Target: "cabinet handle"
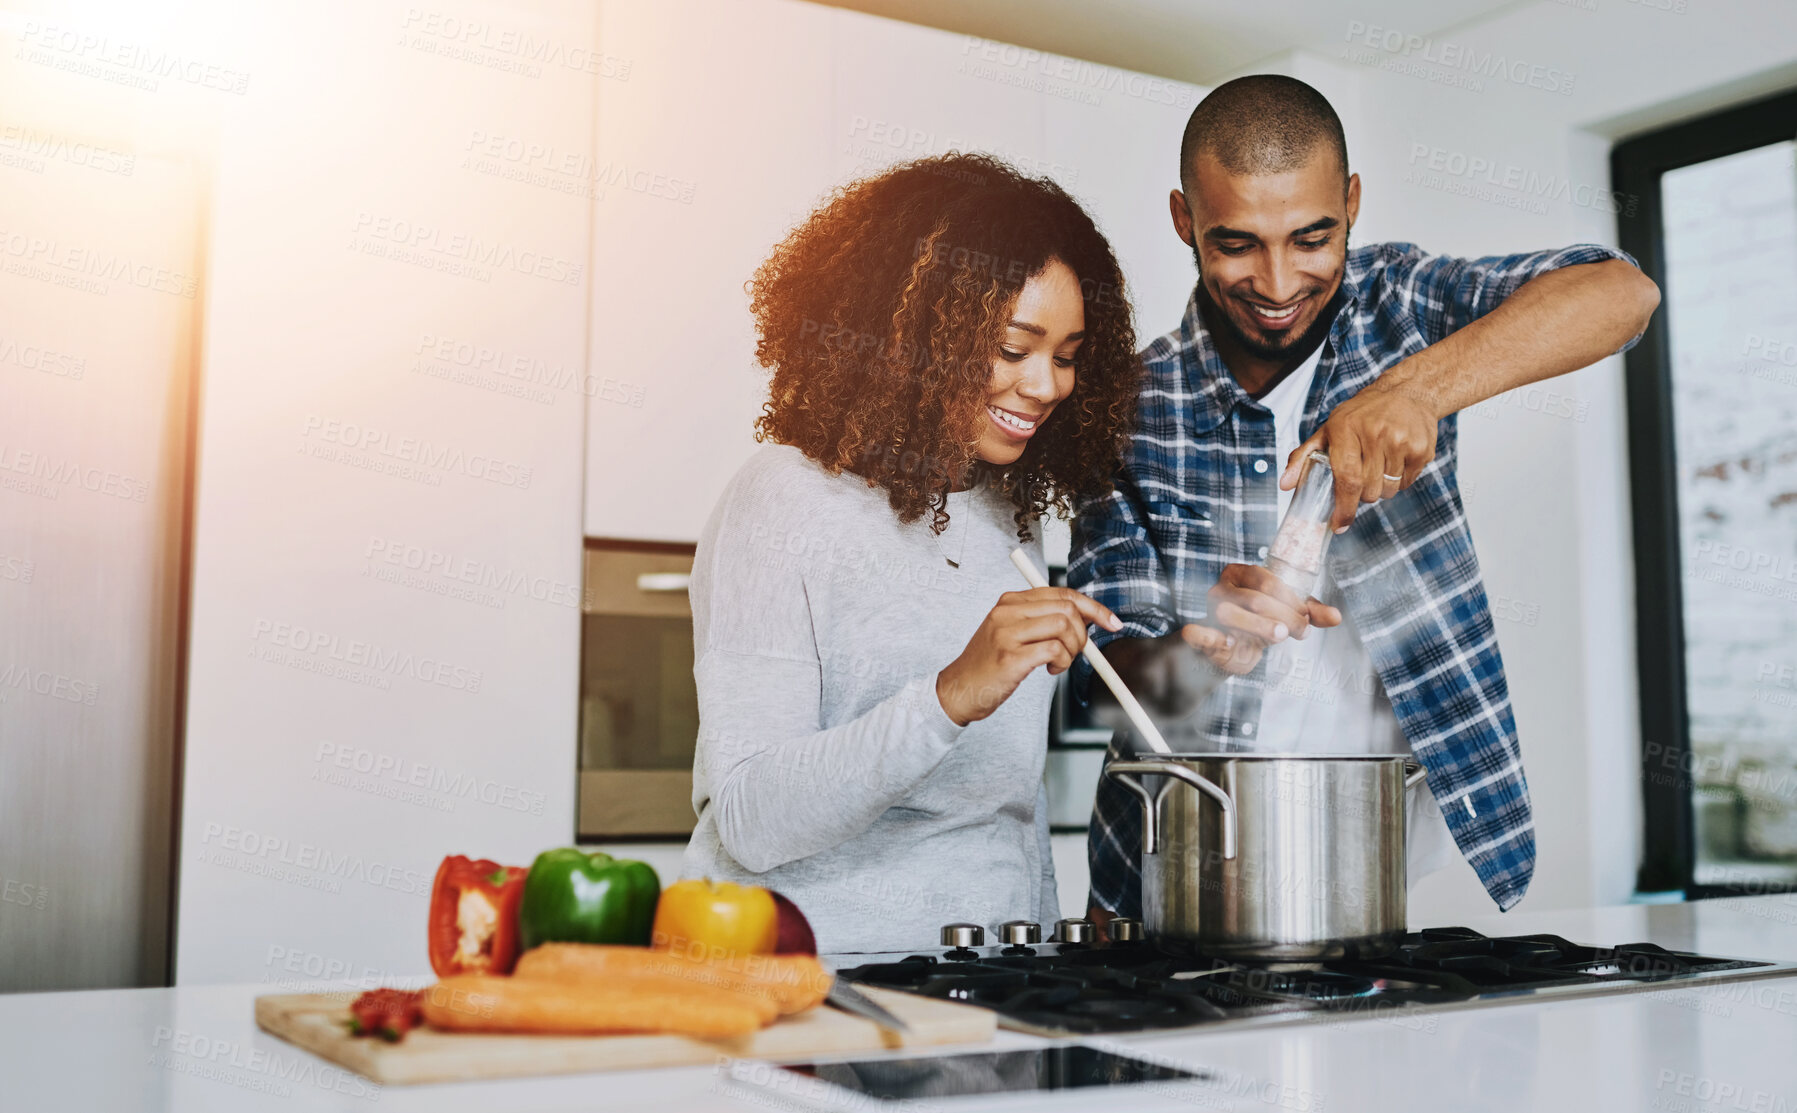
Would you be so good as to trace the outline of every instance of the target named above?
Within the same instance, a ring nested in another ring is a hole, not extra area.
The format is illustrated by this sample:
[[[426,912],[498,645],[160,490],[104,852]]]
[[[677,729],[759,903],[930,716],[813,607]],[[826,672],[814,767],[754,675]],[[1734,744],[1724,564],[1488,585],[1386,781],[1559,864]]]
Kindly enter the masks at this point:
[[[683,593],[689,590],[690,575],[685,573],[647,573],[637,576],[636,585],[639,591],[658,593]]]

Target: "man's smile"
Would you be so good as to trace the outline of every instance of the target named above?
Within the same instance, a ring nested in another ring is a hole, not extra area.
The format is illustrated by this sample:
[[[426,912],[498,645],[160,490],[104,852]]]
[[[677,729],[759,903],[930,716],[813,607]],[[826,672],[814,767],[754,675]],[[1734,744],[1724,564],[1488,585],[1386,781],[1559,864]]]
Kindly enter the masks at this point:
[[[1251,310],[1253,319],[1264,329],[1284,329],[1295,323],[1303,309],[1310,300],[1310,295],[1306,296],[1284,306],[1270,307],[1245,299],[1239,299]]]

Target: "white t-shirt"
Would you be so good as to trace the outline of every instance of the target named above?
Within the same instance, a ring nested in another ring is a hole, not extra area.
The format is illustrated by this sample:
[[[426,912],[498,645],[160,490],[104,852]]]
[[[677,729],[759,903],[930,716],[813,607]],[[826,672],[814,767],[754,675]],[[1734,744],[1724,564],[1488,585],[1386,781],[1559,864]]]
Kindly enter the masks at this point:
[[[1267,649],[1265,656],[1265,689],[1253,749],[1262,752],[1349,754],[1411,752],[1360,637],[1352,614],[1344,610],[1342,625],[1331,629],[1311,628],[1303,640],[1291,639]],[[1407,870],[1409,884],[1453,861],[1459,854],[1439,809],[1424,783],[1409,794]],[[1275,424],[1275,460],[1280,468],[1301,443],[1300,426],[1322,351],[1322,345],[1258,401],[1273,413]],[[1335,587],[1326,566],[1314,593],[1321,601],[1336,602]],[[1280,518],[1284,515],[1295,492],[1278,491]]]

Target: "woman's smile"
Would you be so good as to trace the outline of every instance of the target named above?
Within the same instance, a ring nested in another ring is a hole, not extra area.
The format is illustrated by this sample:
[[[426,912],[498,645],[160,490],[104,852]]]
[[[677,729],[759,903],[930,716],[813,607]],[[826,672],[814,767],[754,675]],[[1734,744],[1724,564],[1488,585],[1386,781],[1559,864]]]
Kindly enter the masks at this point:
[[[991,419],[997,428],[1004,434],[1021,441],[1030,438],[1050,411],[1043,411],[1035,413],[1024,413],[988,404],[986,408]]]

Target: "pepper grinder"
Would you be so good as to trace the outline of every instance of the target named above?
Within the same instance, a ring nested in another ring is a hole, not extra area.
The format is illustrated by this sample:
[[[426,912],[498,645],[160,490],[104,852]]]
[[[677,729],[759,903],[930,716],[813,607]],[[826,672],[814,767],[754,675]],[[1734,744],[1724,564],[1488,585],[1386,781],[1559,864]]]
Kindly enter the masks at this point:
[[[1301,596],[1310,597],[1314,592],[1332,536],[1329,523],[1334,504],[1333,472],[1326,453],[1314,451],[1307,456],[1296,488],[1270,548],[1266,567]]]

